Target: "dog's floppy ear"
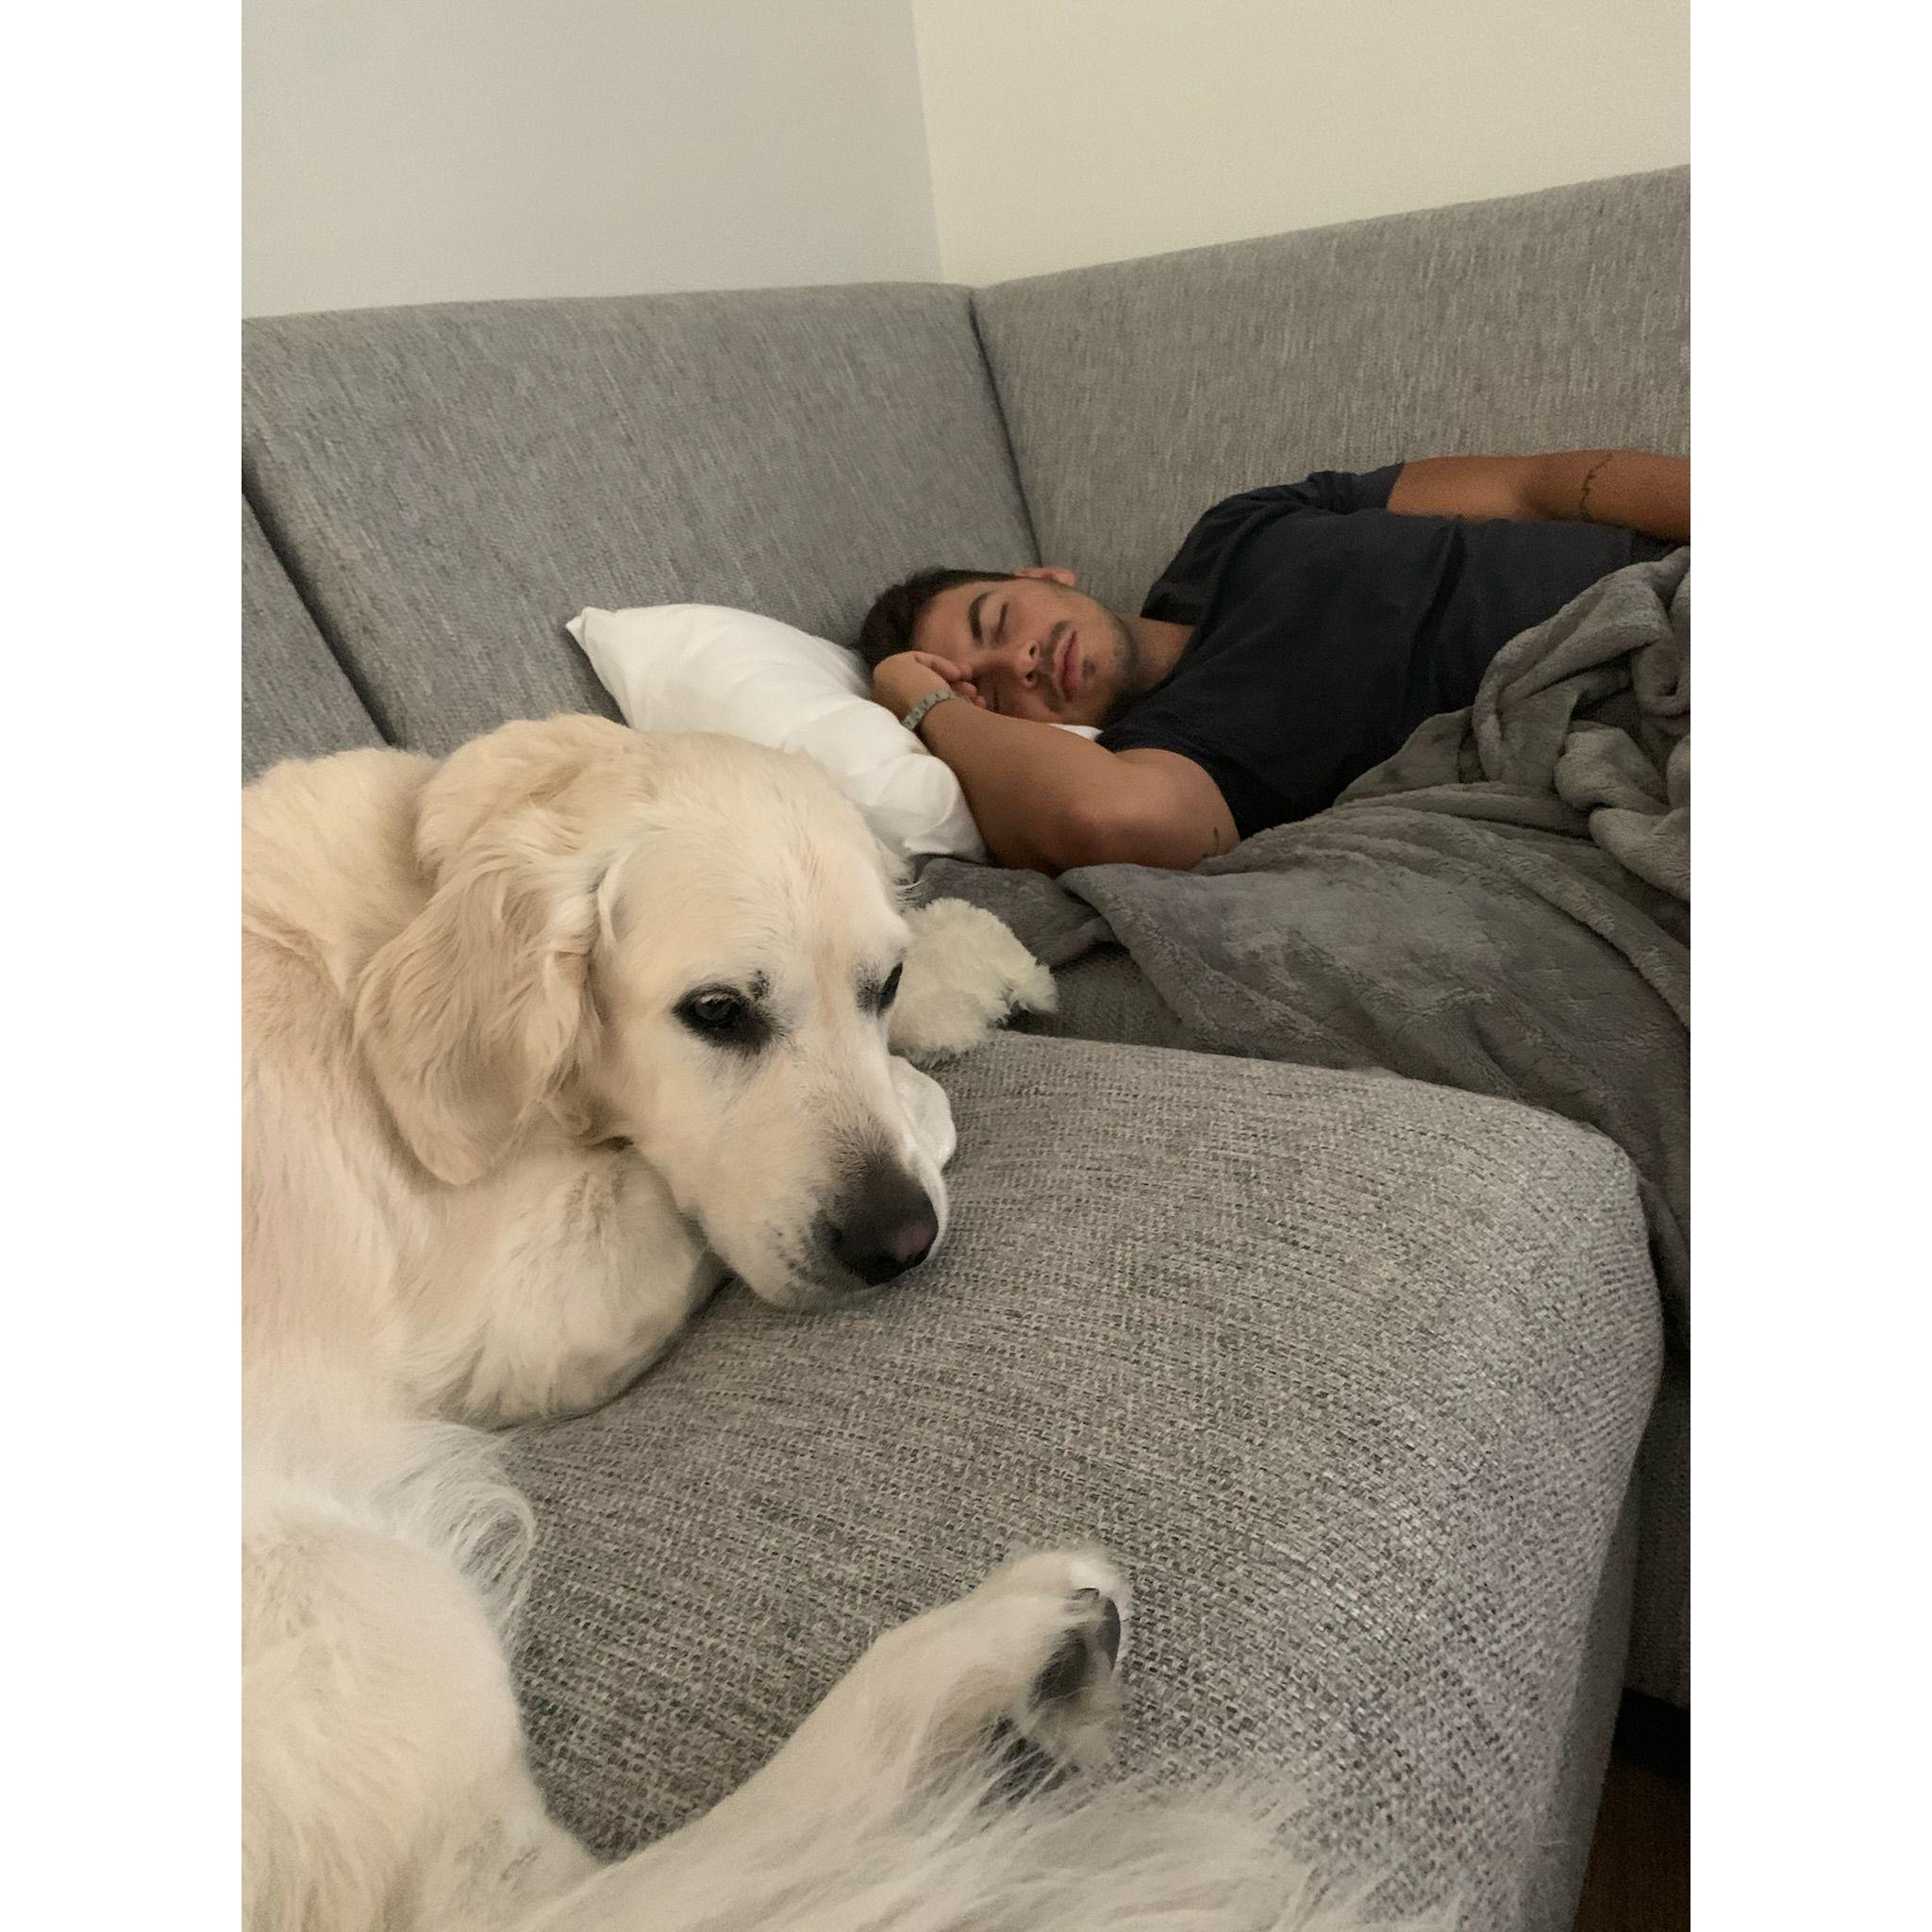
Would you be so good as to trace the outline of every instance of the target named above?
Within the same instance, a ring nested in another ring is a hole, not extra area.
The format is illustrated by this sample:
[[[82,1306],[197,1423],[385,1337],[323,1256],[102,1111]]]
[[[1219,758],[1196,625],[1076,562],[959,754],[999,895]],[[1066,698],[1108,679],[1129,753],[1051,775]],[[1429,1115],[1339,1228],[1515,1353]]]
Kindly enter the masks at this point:
[[[450,1185],[467,1185],[491,1171],[528,1115],[557,1092],[572,1065],[591,1017],[586,978],[597,924],[595,863],[572,841],[564,819],[545,808],[532,807],[484,824],[453,856],[425,908],[374,956],[360,981],[355,1013],[357,1039],[404,1139],[425,1168]]]

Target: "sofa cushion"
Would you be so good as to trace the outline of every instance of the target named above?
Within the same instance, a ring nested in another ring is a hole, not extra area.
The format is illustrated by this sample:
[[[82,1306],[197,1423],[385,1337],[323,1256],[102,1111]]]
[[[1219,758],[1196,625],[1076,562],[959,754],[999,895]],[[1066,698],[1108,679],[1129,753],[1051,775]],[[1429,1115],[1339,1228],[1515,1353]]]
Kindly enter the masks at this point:
[[[245,501],[242,507],[242,770],[244,782],[281,758],[324,756],[341,750],[382,744],[382,738],[316,625]]]
[[[1632,1171],[1609,1141],[1541,1112],[1396,1079],[1142,1049],[1001,1037],[942,1072],[959,1124],[952,1230],[940,1256],[880,1299],[802,1322],[728,1290],[674,1355],[604,1411],[522,1434],[515,1462],[541,1525],[519,1665],[538,1773],[560,1819],[613,1854],[714,1803],[762,1761],[880,1627],[968,1588],[1009,1545],[1097,1536],[1121,1554],[1139,1592],[1124,1763],[1175,1770],[1257,1766],[1306,1784],[1307,1845],[1333,1864],[1391,1866],[1391,1908],[1459,1890],[1481,1926],[1566,1924],[1608,1738],[1601,1722],[1578,1763],[1578,1714],[1607,1711],[1622,1665],[1629,1545],[1613,1541],[1658,1368],[1658,1305]]]
[[[437,753],[514,716],[614,708],[561,626],[577,609],[691,602],[743,607],[843,642],[884,584],[935,557],[963,554],[1003,569],[1034,554],[1008,452],[964,291],[925,285],[433,307],[254,320],[245,326],[244,465],[253,502],[389,738]]]
[[[1363,470],[1420,456],[1630,445],[1674,453],[1688,450],[1688,170],[1672,170],[1020,280],[979,291],[974,304],[1043,558],[1075,567],[1086,589],[1114,607],[1132,610],[1196,518],[1219,498],[1257,484],[1294,480],[1318,469]]]

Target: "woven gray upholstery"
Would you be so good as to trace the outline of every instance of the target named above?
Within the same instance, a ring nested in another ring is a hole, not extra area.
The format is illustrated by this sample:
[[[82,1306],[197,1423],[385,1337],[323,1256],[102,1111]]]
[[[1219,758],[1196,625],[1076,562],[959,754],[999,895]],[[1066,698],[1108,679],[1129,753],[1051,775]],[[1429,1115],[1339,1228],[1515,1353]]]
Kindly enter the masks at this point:
[[[242,507],[242,774],[244,782],[280,758],[320,756],[384,741],[332,654],[245,502]]]
[[[1666,1360],[1657,1405],[1641,1454],[1638,1489],[1641,1501],[1627,1679],[1631,1689],[1688,1708],[1690,1699],[1690,1367],[1688,1357],[1674,1350]],[[1108,943],[1055,969],[1058,1006],[1053,1013],[1017,1019],[1015,1029],[1030,1034],[1134,1045],[1190,1046],[1198,1043],[1124,948]]]
[[[1623,1654],[1628,1545],[1612,1546],[1657,1371],[1658,1304],[1631,1170],[1607,1141],[1536,1111],[1400,1080],[1146,1049],[1001,1038],[943,1072],[960,1124],[953,1231],[941,1255],[884,1297],[804,1322],[728,1292],[669,1359],[606,1410],[523,1435],[516,1468],[539,1512],[540,1539],[520,1666],[537,1767],[560,1819],[614,1852],[711,1804],[759,1763],[880,1626],[967,1588],[1008,1545],[1097,1535],[1121,1554],[1141,1591],[1127,1762],[1176,1768],[1255,1765],[1307,1778],[1312,1847],[1333,1860],[1393,1864],[1392,1906],[1461,1890],[1474,1926],[1566,1925],[1590,1834]]]
[[[1359,470],[1419,456],[1622,445],[1688,450],[1688,171],[1677,170],[1212,247],[1014,282],[977,292],[974,306],[1043,558],[1074,566],[1101,601],[1132,609],[1204,508],[1235,491],[1325,469]]]
[[[577,708],[615,712],[561,625],[581,608],[693,601],[746,607],[835,639],[849,639],[876,590],[933,556],[963,553],[996,568],[1032,558],[1029,531],[964,291],[931,286],[884,287],[438,307],[256,320],[245,326],[244,463],[252,500],[386,734],[398,744],[440,752],[508,718]]]
[[[1640,1499],[1634,1489],[1628,1497],[1611,1546],[1576,1681],[1566,1738],[1538,1841],[1539,1854],[1525,1887],[1523,1924],[1572,1932],[1595,1835],[1596,1814],[1620,1709],[1629,1644],[1631,1588],[1637,1544]]]

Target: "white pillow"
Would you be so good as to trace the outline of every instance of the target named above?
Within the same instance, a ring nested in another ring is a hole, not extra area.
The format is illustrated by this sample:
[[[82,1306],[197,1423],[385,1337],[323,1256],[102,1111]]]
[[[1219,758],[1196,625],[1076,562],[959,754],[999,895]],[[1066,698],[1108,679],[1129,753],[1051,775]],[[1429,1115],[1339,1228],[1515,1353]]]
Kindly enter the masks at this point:
[[[889,848],[905,857],[937,853],[978,861],[988,856],[955,774],[868,695],[869,680],[856,654],[767,617],[724,607],[678,605],[611,611],[588,608],[566,625],[632,727],[650,730],[720,732],[811,756],[823,765]]]
[[[978,860],[987,855],[955,774],[883,708],[870,700],[868,678],[856,654],[774,620],[739,609],[701,605],[675,605],[614,611],[588,608],[567,625],[629,724],[644,730],[719,732],[813,757],[823,765],[889,848],[906,857],[934,853]]]

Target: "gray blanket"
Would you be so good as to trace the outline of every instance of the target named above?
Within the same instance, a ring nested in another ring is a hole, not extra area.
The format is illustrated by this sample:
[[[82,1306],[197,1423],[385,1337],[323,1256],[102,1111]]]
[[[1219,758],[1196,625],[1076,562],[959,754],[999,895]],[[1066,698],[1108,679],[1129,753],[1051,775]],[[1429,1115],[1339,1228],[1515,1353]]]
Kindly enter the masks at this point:
[[[939,859],[921,874],[920,897],[958,896],[994,911],[1051,967],[1066,970],[1068,1030],[1108,1032],[1075,994],[1082,974],[1105,974],[1117,991],[1120,947],[1160,1007],[1160,1024],[1139,1034],[1206,1051],[1345,1068],[1369,1067],[1541,1107],[1601,1130],[1627,1152],[1641,1178],[1659,1278],[1677,1345],[1689,1345],[1690,551],[1617,572],[1503,648],[1469,708],[1426,721],[1402,748],[1318,817],[1260,834],[1189,874],[1108,865],[1046,877]]]

